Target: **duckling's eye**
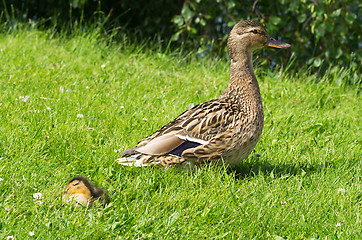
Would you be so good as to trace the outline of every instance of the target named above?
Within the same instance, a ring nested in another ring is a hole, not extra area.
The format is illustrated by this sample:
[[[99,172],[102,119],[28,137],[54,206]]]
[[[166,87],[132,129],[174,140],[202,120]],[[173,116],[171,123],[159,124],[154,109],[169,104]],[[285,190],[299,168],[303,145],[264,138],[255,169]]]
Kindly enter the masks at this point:
[[[254,34],[258,34],[258,30],[254,29],[250,31],[250,32]]]
[[[79,182],[75,183],[72,185],[75,186],[79,185]]]

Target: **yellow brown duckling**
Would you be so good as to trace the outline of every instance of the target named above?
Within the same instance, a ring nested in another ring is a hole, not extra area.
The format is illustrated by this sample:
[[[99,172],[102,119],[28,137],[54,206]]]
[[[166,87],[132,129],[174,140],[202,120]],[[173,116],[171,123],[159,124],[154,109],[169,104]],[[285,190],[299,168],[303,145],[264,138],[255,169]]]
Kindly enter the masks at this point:
[[[253,51],[266,46],[280,48],[289,48],[289,44],[278,41],[270,37],[261,23],[253,20],[246,20],[238,23],[234,26],[229,35],[227,44],[230,58],[230,78],[228,87],[218,98],[199,104],[186,111],[172,121],[138,143],[136,147],[121,152],[122,157],[116,160],[123,165],[140,167],[154,165],[165,168],[172,166],[178,166],[182,169],[191,169],[195,166],[200,166],[210,164],[224,164],[233,167],[237,165],[251,153],[260,138],[264,124],[263,107],[258,82],[253,71],[252,58]]]
[[[109,197],[107,193],[102,189],[94,185],[86,178],[82,176],[77,176],[70,180],[67,186],[62,198],[64,202],[68,203],[74,201],[86,207],[91,207],[98,203],[105,205],[109,203]]]

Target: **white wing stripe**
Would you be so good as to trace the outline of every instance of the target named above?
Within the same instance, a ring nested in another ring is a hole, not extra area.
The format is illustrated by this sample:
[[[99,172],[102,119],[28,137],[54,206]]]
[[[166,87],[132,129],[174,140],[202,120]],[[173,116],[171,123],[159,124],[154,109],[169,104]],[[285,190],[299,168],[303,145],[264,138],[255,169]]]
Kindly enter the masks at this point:
[[[209,142],[201,139],[195,138],[193,138],[189,136],[188,135],[184,136],[178,134],[176,135],[175,136],[181,139],[186,141],[195,142],[203,145],[208,143]]]

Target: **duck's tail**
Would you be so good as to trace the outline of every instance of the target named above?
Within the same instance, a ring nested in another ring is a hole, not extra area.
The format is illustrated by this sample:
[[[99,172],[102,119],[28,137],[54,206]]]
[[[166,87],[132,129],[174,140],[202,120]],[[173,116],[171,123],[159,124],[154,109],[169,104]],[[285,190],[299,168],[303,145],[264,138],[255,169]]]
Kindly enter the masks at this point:
[[[137,155],[132,155],[126,156],[116,159],[117,163],[125,166],[140,167],[145,167],[150,166],[150,164],[146,164],[144,163],[144,159],[139,157],[139,154],[135,154]]]

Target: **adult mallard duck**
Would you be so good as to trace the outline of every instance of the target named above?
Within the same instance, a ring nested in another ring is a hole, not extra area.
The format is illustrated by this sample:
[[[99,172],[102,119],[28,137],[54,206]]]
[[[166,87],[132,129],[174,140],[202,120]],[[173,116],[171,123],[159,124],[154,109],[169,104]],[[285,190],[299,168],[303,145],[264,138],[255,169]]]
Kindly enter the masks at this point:
[[[265,46],[280,48],[289,48],[289,44],[278,41],[270,37],[261,23],[253,20],[240,21],[235,25],[229,35],[227,44],[230,60],[230,80],[227,89],[217,98],[197,105],[183,113],[175,119],[138,143],[136,147],[121,152],[122,157],[117,160],[119,164],[130,166],[145,166],[156,165],[160,167],[178,166],[187,169],[208,164],[223,164],[232,167],[238,164],[249,155],[256,145],[261,135],[264,121],[262,102],[258,83],[253,71],[252,60],[252,51]]]

